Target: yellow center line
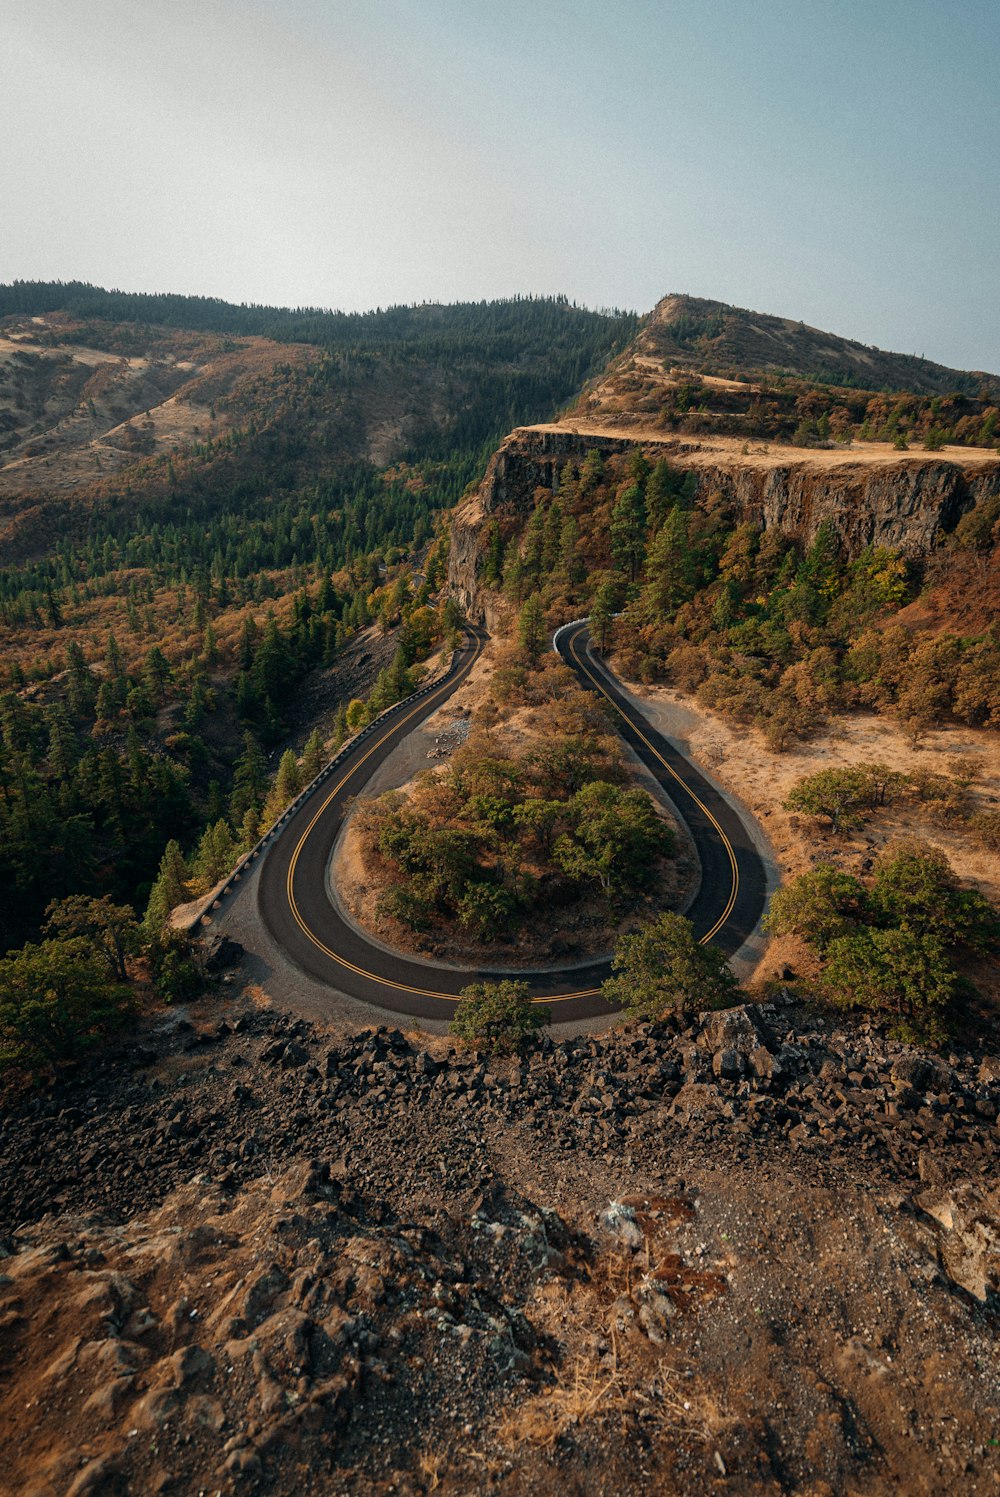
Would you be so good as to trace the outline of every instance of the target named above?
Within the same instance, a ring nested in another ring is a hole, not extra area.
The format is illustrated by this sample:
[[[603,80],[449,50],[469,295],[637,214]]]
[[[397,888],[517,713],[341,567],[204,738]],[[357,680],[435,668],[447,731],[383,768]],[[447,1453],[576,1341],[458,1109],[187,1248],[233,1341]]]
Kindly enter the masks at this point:
[[[328,807],[354,774],[397,728],[415,716],[428,703],[426,698],[406,715],[394,721],[332,789],[314,814],[298,841],[291,859],[286,881],[286,894],[293,917],[302,932],[314,946],[345,969],[390,989],[458,1004],[459,996],[386,978],[355,964],[322,942],[305,921],[299,909],[294,892],[294,877],[300,855],[307,840]],[[718,832],[727,850],[733,873],[733,887],[726,907],[714,926],[700,941],[705,945],[727,919],[735,902],[739,879],[738,868],[732,846],[715,817],[619,708],[573,647],[574,634],[570,643],[570,652],[596,688],[642,739],[650,750],[705,814]],[[564,1003],[581,998],[600,996],[601,988],[590,988],[548,998],[536,998],[531,1002],[548,1005]],[[477,641],[477,649],[456,682],[445,682],[432,697],[451,691],[471,670],[481,651],[481,641]]]
[[[707,944],[727,920],[735,904],[739,887],[739,868],[732,844],[715,816],[658,751],[653,744],[618,705],[596,675],[590,669],[575,647],[583,626],[569,636],[569,650],[574,659],[595,687],[636,734],[660,763],[709,820],[717,832],[727,852],[732,874],[732,884],[727,903],[720,916],[708,932],[699,940],[699,944]]]

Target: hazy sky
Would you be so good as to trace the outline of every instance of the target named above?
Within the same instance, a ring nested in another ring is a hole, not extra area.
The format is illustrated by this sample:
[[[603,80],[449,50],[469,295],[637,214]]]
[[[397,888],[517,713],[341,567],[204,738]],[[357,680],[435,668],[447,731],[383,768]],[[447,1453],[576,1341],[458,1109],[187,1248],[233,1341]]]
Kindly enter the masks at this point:
[[[410,0],[0,0],[0,278],[81,278],[103,285],[344,308],[560,291],[583,303],[648,309],[667,291],[687,291],[794,317],[869,342],[961,366],[1000,370],[1000,0]]]

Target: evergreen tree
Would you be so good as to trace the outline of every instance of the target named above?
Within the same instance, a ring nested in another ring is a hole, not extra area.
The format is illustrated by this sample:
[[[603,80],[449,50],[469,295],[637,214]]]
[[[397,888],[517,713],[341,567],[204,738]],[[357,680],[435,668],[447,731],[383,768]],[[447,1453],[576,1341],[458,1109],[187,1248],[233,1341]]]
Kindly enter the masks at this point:
[[[642,489],[638,483],[632,481],[622,489],[613,508],[610,529],[612,554],[618,567],[626,573],[630,581],[634,582],[638,576],[645,556],[646,514]]]
[[[521,610],[518,622],[518,643],[533,666],[537,663],[545,647],[547,635],[546,621],[540,597],[536,592],[528,597]]]
[[[304,747],[301,774],[303,785],[308,785],[313,781],[323,767],[326,761],[326,756],[324,742],[319,730],[315,728],[310,735]]]
[[[171,839],[167,844],[162,857],[157,877],[152,888],[143,923],[144,931],[149,939],[158,939],[162,933],[171,910],[189,900],[190,894],[187,866],[177,840]]]
[[[263,806],[267,791],[266,761],[260,745],[252,732],[247,731],[244,736],[244,750],[234,767],[233,790],[230,803],[230,815],[234,824],[242,824],[247,812],[251,807],[258,813]]]

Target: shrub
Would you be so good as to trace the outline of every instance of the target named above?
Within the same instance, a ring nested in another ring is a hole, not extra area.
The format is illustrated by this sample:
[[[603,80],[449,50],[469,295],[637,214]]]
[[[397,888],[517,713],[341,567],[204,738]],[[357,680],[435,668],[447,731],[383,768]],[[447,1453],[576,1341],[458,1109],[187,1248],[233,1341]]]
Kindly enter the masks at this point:
[[[480,939],[486,941],[494,940],[505,927],[516,906],[516,900],[512,891],[501,885],[482,882],[469,884],[457,907],[460,923]]]
[[[947,945],[963,944],[981,952],[992,950],[1000,936],[1000,921],[995,910],[979,891],[961,889],[945,854],[929,844],[916,839],[908,839],[889,844],[877,856],[870,898],[873,914],[877,923],[918,934],[929,934]]]
[[[764,923],[766,930],[775,935],[790,934],[800,936],[821,951],[834,939],[847,934],[854,929],[864,907],[866,894],[865,889],[857,879],[827,863],[820,863],[810,871],[793,879],[775,893]]]
[[[203,976],[192,957],[189,946],[184,938],[177,934],[162,939],[151,948],[151,954],[154,982],[158,996],[166,1003],[183,1002],[196,996],[204,985]]]
[[[39,945],[28,944],[0,961],[0,1069],[17,1066],[38,1070],[78,1059],[89,1049],[126,1022],[132,1002],[130,988],[110,978],[107,963],[87,938],[47,939]]]
[[[655,1020],[670,1012],[690,1013],[729,1006],[738,1000],[738,984],[722,952],[697,942],[691,922],[679,915],[665,912],[637,933],[623,936],[618,943],[612,965],[614,975],[603,983],[602,993],[608,1001],[621,1007],[630,1018]]]
[[[451,1033],[472,1047],[497,1054],[512,1055],[524,1049],[551,1020],[550,1009],[531,1003],[527,983],[505,979],[498,983],[477,983],[464,988],[450,1028]]]
[[[959,982],[941,941],[930,935],[923,935],[900,929],[868,929],[853,935],[840,937],[831,942],[820,986],[829,999],[840,1006],[858,1006],[894,1016],[894,1033],[903,1040],[940,1044],[947,1036],[947,1010],[958,992]]]

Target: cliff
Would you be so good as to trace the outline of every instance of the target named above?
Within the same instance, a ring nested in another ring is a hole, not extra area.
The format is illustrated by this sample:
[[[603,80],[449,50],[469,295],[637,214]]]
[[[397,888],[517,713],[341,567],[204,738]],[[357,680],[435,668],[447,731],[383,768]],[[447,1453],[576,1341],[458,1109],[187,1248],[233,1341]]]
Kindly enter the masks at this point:
[[[722,438],[695,442],[644,431],[626,437],[604,430],[551,426],[515,429],[493,456],[479,489],[453,511],[450,582],[454,594],[473,617],[489,622],[490,600],[477,584],[480,556],[492,521],[506,538],[518,532],[533,509],[537,490],[555,490],[564,464],[578,463],[596,446],[605,458],[640,446],[651,460],[661,457],[693,473],[697,482],[696,503],[714,496],[728,512],[734,525],[750,522],[764,528],[778,527],[808,543],[824,521],[830,524],[851,556],[869,545],[887,546],[914,557],[929,554],[954,528],[964,513],[984,498],[1000,492],[1000,455],[952,447],[943,453],[902,455],[882,444],[867,444],[850,451],[777,449],[742,452],[737,444]]]

